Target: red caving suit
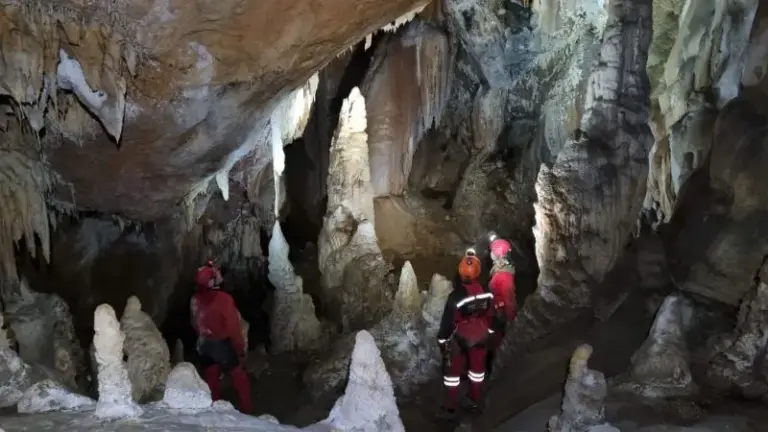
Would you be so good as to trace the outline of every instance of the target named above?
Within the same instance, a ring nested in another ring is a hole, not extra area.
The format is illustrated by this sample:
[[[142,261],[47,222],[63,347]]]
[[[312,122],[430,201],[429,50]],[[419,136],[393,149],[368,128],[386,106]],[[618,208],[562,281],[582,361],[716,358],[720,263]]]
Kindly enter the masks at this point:
[[[244,348],[245,346],[240,327],[239,313],[233,299],[228,293],[215,289],[200,286],[191,300],[192,324],[198,335],[198,351],[201,355],[204,368],[204,378],[210,389],[213,400],[221,400],[221,393],[219,379],[222,372],[228,373],[239,398],[241,411],[248,414],[251,412],[250,384],[241,360],[245,355]]]
[[[495,350],[503,339],[506,330],[508,326],[514,319],[517,313],[516,289],[515,284],[515,270],[514,265],[505,260],[502,264],[495,264],[490,271],[489,289],[493,295],[494,301],[493,307],[494,311],[494,316],[492,328],[494,332],[490,349]]]
[[[460,381],[468,363],[470,387],[468,395],[472,401],[479,402],[485,375],[485,363],[493,310],[492,303],[494,295],[478,282],[458,283],[447,299],[438,336],[438,342],[444,347],[447,363],[444,368],[444,383],[448,397],[444,407],[449,410],[457,410]]]

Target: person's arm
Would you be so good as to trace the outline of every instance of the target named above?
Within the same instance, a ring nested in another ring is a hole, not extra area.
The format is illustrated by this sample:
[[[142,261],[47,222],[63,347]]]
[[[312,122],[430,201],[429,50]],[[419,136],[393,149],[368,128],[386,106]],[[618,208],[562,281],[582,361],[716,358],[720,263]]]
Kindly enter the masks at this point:
[[[438,343],[442,345],[449,341],[454,331],[454,323],[456,312],[456,303],[454,300],[455,296],[452,294],[448,296],[441,320],[439,330],[437,335]]]
[[[225,325],[227,336],[232,342],[235,350],[239,356],[245,355],[245,346],[240,325],[239,312],[235,304],[233,299],[229,294],[221,293],[224,300],[223,314],[225,321]]]

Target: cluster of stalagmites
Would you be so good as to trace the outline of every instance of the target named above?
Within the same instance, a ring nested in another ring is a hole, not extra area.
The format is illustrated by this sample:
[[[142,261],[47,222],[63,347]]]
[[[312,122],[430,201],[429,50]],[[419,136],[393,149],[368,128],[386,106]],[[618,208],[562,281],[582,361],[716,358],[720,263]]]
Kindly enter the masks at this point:
[[[452,283],[444,277],[438,274],[433,275],[428,292],[420,292],[416,276],[410,263],[406,262],[401,271],[399,288],[395,296],[392,311],[383,319],[368,330],[382,351],[382,356],[396,388],[404,393],[408,393],[417,385],[425,382],[434,376],[438,370],[439,358],[435,341],[445,302],[452,288]],[[350,351],[355,342],[354,334],[346,334],[337,340],[322,358],[305,371],[304,381],[314,395],[321,395],[338,388],[343,384],[350,361]]]
[[[131,339],[124,333],[111,305],[103,304],[96,308],[94,315],[94,354],[97,370],[99,396],[97,400],[82,396],[23,362],[8,344],[5,332],[0,333],[0,377],[3,383],[0,387],[0,399],[5,406],[16,405],[20,413],[44,413],[54,411],[71,411],[73,415],[94,416],[97,421],[129,419],[151,423],[157,414],[169,409],[175,410],[177,420],[188,424],[203,425],[210,421],[206,415],[225,412],[228,422],[254,430],[281,430],[267,425],[278,423],[274,417],[266,415],[256,418],[238,414],[228,402],[212,401],[210,391],[191,363],[178,362],[168,374],[166,367],[147,368],[149,357],[141,368],[150,375],[142,383],[150,382],[157,375],[156,370],[165,371],[161,397],[157,403],[141,406],[133,400],[136,394],[136,383],[131,380],[131,363],[123,361],[124,349]],[[308,428],[314,431],[338,430],[367,432],[380,431],[398,432],[405,431],[395,401],[393,385],[375,342],[370,333],[362,331],[356,334],[349,369],[349,377],[345,394],[337,401],[327,419]],[[127,319],[135,319],[141,307],[133,300],[129,305],[131,311]],[[287,426],[285,430],[298,430]],[[155,352],[147,348],[146,353]]]
[[[646,404],[668,404],[674,400],[691,403],[700,392],[691,371],[691,357],[687,345],[688,330],[694,328],[695,304],[680,294],[673,294],[665,298],[658,311],[647,339],[632,357],[629,372],[616,378],[609,386],[602,373],[588,368],[587,362],[592,353],[592,346],[582,344],[573,354],[562,403],[562,412],[549,421],[550,432],[612,431],[617,429],[606,422],[606,399],[631,397]],[[751,295],[744,300],[736,327],[731,334],[711,336],[718,341],[709,343],[708,347],[714,347],[705,358],[706,366],[705,385],[720,391],[747,398],[765,398],[768,393],[768,375],[764,365],[766,354],[766,329],[768,325],[768,285],[761,281]],[[761,279],[768,276],[762,268]]]
[[[209,388],[198,374],[194,365],[181,361],[170,370],[168,348],[162,340],[157,338],[157,329],[142,311],[139,300],[133,297],[129,300],[122,318],[118,320],[113,308],[105,303],[97,307],[94,314],[93,355],[98,383],[98,400],[78,394],[73,388],[58,381],[55,372],[47,373],[45,368],[29,365],[11,348],[6,332],[0,329],[0,401],[3,407],[16,406],[20,413],[43,413],[55,411],[72,411],[72,415],[93,416],[96,421],[130,419],[149,422],[164,410],[174,409],[177,415],[192,417],[180,420],[199,425],[210,421],[204,416],[221,412],[226,413],[228,421],[253,430],[280,430],[266,425],[278,422],[271,416],[253,417],[237,414],[228,402],[212,402]],[[393,385],[375,341],[369,332],[357,332],[349,364],[349,378],[345,394],[337,402],[327,419],[309,427],[314,431],[344,430],[349,431],[405,431],[395,402]],[[145,399],[155,391],[158,395],[156,404],[141,405],[135,400]],[[135,340],[140,334],[145,340],[140,344]],[[287,426],[285,430],[297,430]]]

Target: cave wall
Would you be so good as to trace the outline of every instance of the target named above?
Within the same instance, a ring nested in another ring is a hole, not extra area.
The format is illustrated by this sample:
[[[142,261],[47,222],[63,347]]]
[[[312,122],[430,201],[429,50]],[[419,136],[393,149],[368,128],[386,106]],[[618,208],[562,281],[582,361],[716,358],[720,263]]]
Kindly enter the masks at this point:
[[[159,324],[165,320],[183,270],[189,267],[190,258],[196,256],[186,247],[182,247],[186,232],[180,232],[178,222],[171,220],[150,224],[126,224],[120,220],[95,215],[77,220],[72,219],[64,221],[52,241],[51,262],[47,264],[41,259],[32,261],[26,250],[20,251],[18,263],[21,275],[28,280],[31,289],[40,292],[53,292],[59,295],[70,305],[77,333],[81,341],[91,340],[93,326],[92,313],[99,304],[107,303],[117,310],[122,310],[128,297],[135,294],[144,305],[143,309]]]

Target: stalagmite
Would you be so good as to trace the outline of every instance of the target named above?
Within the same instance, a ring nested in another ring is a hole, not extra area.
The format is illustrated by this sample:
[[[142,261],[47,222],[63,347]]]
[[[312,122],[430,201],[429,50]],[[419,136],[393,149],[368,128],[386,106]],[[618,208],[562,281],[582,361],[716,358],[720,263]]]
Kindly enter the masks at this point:
[[[497,381],[503,381],[513,353],[529,349],[545,335],[551,334],[591,306],[591,290],[601,281],[619,257],[634,227],[645,191],[649,150],[654,139],[648,125],[650,106],[650,88],[646,68],[651,37],[652,0],[612,0],[608,5],[608,17],[603,37],[600,58],[590,76],[580,128],[561,150],[553,166],[541,166],[536,185],[538,201],[534,206],[536,222],[534,234],[540,271],[537,291],[528,298],[501,347],[496,361]],[[502,408],[504,387],[500,383],[489,388],[487,412],[493,413],[477,421],[491,424],[508,413],[508,408]]]
[[[282,233],[279,221],[274,223],[269,246],[268,278],[275,287],[275,291],[271,321],[271,339],[273,348],[276,352],[293,350],[309,350],[321,348],[326,345],[328,335],[316,316],[313,302],[310,296],[303,292],[303,279],[296,275],[289,259],[288,245]]]
[[[393,382],[400,392],[407,394],[417,386],[429,380],[437,374],[439,361],[436,338],[446,299],[452,288],[452,284],[440,275],[434,275],[426,298],[422,301],[415,274],[409,261],[403,265],[400,278],[400,286],[395,296],[392,312],[369,330],[380,348]],[[314,395],[320,395],[337,388],[344,382],[354,340],[353,334],[347,334],[335,343],[326,356],[305,371],[304,381]]]
[[[739,319],[732,335],[732,343],[723,351],[717,354],[712,360],[707,371],[707,377],[710,384],[717,389],[723,391],[735,391],[739,396],[751,399],[768,396],[768,356],[766,351],[768,344],[768,291],[768,264],[763,264],[759,276],[759,281],[754,291],[743,300],[739,313]]]
[[[692,395],[698,390],[693,380],[689,365],[690,359],[683,327],[682,307],[683,299],[677,295],[671,295],[666,298],[658,311],[648,337],[631,359],[632,365],[630,369],[630,381],[619,386],[618,389],[625,389],[636,393],[642,396],[654,398],[684,396]]]
[[[95,415],[100,418],[112,418],[135,417],[140,416],[144,410],[134,402],[132,398],[131,382],[123,360],[123,346],[125,337],[121,330],[113,308],[107,304],[102,304],[97,307],[94,314],[94,354],[97,365],[99,399],[96,406]]]
[[[170,353],[167,343],[149,315],[142,311],[142,304],[136,296],[130,296],[127,301],[120,323],[121,329],[125,336],[124,349],[127,359],[127,371],[132,384],[132,394],[135,401],[142,402],[148,399],[157,399],[162,392],[170,370]]]
[[[30,289],[26,280],[22,279],[19,284],[18,295],[13,297],[6,305],[7,318],[16,337],[19,347],[19,354],[24,361],[30,364],[38,364],[56,371],[60,374],[60,380],[73,388],[77,388],[77,377],[85,374],[85,361],[84,354],[75,333],[71,312],[65,301],[55,294],[37,293]]]
[[[429,289],[426,296],[422,310],[422,318],[425,324],[425,333],[428,337],[432,337],[436,338],[439,328],[446,301],[450,293],[453,289],[453,283],[442,275],[438,274],[434,274],[430,282]]]
[[[571,358],[568,377],[566,381],[561,414],[550,419],[548,427],[549,432],[588,432],[596,430],[592,428],[603,426],[603,432],[618,432],[619,430],[605,423],[605,408],[604,403],[607,393],[607,385],[603,373],[588,368],[588,363],[593,351],[592,347],[585,343],[576,349]]]
[[[404,432],[405,428],[400,417],[395,398],[393,385],[375,341],[371,334],[366,331],[359,331],[355,338],[355,345],[351,357],[348,382],[344,395],[336,402],[326,422],[334,428],[340,430],[367,432]]]
[[[174,366],[174,367],[168,376],[164,391],[163,402],[173,409],[201,409],[210,408],[213,403],[209,387],[198,374],[194,364],[183,362]]]
[[[328,193],[327,210],[318,242],[318,260],[323,279],[323,299],[334,319],[338,320],[346,330],[359,329],[376,322],[383,317],[392,305],[393,282],[390,277],[391,266],[383,259],[374,228],[373,188],[371,184],[367,142],[365,101],[358,88],[354,88],[342,106],[337,129],[332,143],[328,179]]]

